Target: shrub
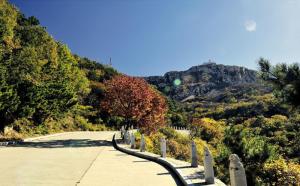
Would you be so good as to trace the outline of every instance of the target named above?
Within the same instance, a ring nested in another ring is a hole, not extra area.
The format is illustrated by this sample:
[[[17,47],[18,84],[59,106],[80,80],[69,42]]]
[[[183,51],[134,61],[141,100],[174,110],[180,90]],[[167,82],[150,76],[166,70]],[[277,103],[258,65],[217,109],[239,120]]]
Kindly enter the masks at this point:
[[[191,150],[190,145],[188,145],[182,144],[177,141],[174,139],[169,139],[167,142],[167,152],[170,157],[174,157],[176,159],[187,161],[189,161],[191,158]]]
[[[224,133],[224,129],[225,123],[220,121],[216,121],[213,119],[208,118],[204,118],[198,119],[200,118],[194,118],[192,123],[191,132],[191,136],[194,137],[200,137],[200,138],[209,142],[218,143],[223,137]]]
[[[263,168],[264,174],[264,182],[273,185],[300,185],[300,164],[296,164],[291,162],[287,162],[282,158],[277,159],[279,160],[272,161],[264,164]]]
[[[154,150],[154,146],[153,142],[150,137],[146,136],[145,137],[146,151],[151,152],[157,151],[158,150]]]
[[[177,131],[169,127],[166,127],[162,128],[158,131],[167,137],[168,139],[171,138],[177,138],[178,137],[178,133],[176,132]]]
[[[81,116],[75,116],[75,120],[74,121],[76,126],[80,129],[84,131],[86,131],[90,129],[91,127],[92,129],[91,123],[89,123],[87,119]]]
[[[160,133],[155,133],[151,135],[150,136],[150,140],[152,141],[153,147],[152,151],[150,151],[156,154],[160,154],[160,140],[162,137],[166,137],[162,134]]]
[[[14,123],[12,125],[13,129],[19,133],[21,133],[25,136],[32,134],[33,130],[35,127],[36,126],[32,122],[25,118],[21,118],[19,119],[14,121]]]
[[[228,159],[231,153],[232,154],[231,150],[225,145],[225,144],[221,143],[217,145],[217,150],[216,148],[217,153],[214,157],[215,163],[216,161],[215,172],[217,177],[226,183],[229,183],[230,179],[229,178],[229,173],[228,171],[229,163]]]

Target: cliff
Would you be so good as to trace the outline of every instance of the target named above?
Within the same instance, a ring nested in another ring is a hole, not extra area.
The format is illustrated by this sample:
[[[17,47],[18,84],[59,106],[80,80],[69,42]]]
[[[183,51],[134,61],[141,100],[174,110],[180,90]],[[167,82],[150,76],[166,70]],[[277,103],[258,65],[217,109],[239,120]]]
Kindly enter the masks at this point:
[[[177,100],[181,101],[185,101],[197,99],[209,101],[219,101],[223,99],[225,95],[231,94],[230,95],[235,98],[242,98],[241,94],[258,91],[267,92],[269,89],[262,86],[257,77],[257,72],[243,67],[235,66],[229,66],[220,64],[212,63],[206,63],[206,64],[195,66],[185,71],[174,71],[168,72],[163,76],[150,76],[145,78],[149,83],[155,85],[159,90],[163,92],[167,95]]]

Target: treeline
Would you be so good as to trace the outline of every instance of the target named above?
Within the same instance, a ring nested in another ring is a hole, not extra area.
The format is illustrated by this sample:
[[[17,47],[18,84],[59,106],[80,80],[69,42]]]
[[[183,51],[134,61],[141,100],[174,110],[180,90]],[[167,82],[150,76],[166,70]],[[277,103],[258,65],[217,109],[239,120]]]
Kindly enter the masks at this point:
[[[45,134],[50,127],[53,130],[90,127],[87,118],[95,119],[91,114],[95,116],[98,114],[99,97],[103,88],[100,83],[118,73],[113,68],[98,63],[72,54],[67,46],[53,39],[47,32],[45,28],[40,25],[38,20],[34,17],[28,17],[28,18],[5,0],[1,0],[0,3],[0,128],[2,131],[5,126],[13,126],[16,131],[40,128]],[[57,122],[67,118],[68,121]],[[77,125],[70,126],[74,121]]]

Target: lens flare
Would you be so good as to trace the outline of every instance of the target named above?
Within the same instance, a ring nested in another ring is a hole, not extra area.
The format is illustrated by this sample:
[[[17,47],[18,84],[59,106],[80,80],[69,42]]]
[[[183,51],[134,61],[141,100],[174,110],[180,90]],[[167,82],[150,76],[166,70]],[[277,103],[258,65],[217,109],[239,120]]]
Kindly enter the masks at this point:
[[[167,93],[169,93],[171,89],[169,88],[171,87],[167,86],[164,88],[164,92]]]
[[[173,83],[174,83],[175,86],[179,86],[181,84],[181,80],[179,79],[175,79]]]

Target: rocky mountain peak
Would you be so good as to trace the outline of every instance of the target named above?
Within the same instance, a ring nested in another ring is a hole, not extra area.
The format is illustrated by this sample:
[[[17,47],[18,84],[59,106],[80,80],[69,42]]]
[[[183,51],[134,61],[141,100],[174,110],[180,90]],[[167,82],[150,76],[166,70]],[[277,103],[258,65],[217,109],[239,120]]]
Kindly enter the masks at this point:
[[[178,100],[185,100],[190,97],[194,98],[215,97],[225,92],[223,91],[236,91],[237,86],[242,86],[243,88],[256,87],[260,85],[257,78],[257,73],[255,70],[251,70],[244,67],[224,65],[210,62],[195,66],[185,71],[171,71],[166,73],[162,76],[152,76],[144,78],[151,84],[157,86],[159,90],[172,97]]]

